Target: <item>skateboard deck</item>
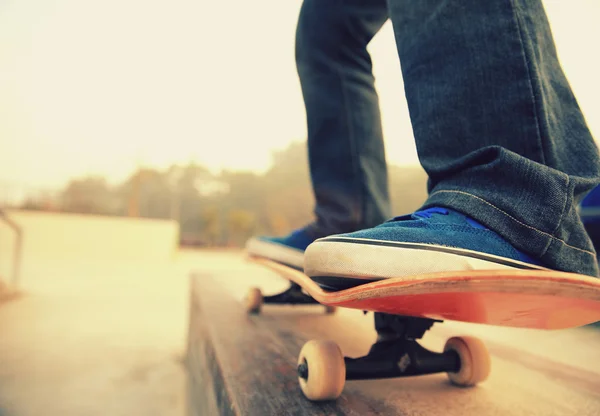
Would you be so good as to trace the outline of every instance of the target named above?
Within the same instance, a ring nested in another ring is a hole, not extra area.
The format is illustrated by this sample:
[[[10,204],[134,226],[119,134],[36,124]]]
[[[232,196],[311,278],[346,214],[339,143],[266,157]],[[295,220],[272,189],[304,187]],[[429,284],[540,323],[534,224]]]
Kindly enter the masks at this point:
[[[553,330],[581,326],[600,321],[600,279],[571,273],[537,270],[514,270],[468,271],[427,274],[380,280],[339,291],[326,291],[302,272],[267,259],[252,257],[252,261],[263,265],[299,286],[320,304],[332,307],[341,307],[388,314],[442,320],[449,320],[502,326]]]
[[[453,336],[447,340],[442,352],[431,351],[420,345],[419,340],[434,323],[447,320],[502,326],[554,330],[586,325],[600,320],[600,279],[576,274],[543,270],[487,270],[424,274],[380,280],[337,291],[326,291],[302,272],[264,258],[250,257],[254,261],[274,271],[291,282],[288,290],[280,294],[263,298],[259,288],[252,288],[247,299],[247,311],[257,313],[262,302],[287,304],[318,303],[330,308],[341,307],[374,312],[378,337],[367,354],[361,357],[348,357],[343,355],[340,347],[331,340],[310,340],[301,348],[297,363],[298,380],[302,391],[308,399],[317,401],[337,399],[342,393],[346,380],[369,379],[415,376],[445,372],[453,384],[463,387],[470,387],[485,381],[491,372],[491,358],[483,341],[471,336]]]

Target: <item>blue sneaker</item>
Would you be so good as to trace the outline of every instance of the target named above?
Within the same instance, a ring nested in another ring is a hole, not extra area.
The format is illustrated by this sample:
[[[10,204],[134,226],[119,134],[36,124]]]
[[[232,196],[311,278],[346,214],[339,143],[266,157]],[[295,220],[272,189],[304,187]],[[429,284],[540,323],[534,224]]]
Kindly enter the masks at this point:
[[[307,248],[304,258],[304,272],[323,287],[342,289],[376,280],[428,273],[473,270],[516,268],[523,269],[545,269],[540,262],[519,251],[497,234],[469,217],[450,209],[435,207],[392,219],[376,227],[351,233],[334,235],[318,239]]]
[[[304,263],[304,253],[308,245],[315,241],[304,229],[298,229],[284,237],[255,237],[250,239],[246,245],[246,251],[248,255],[264,258],[275,261],[302,271]]]

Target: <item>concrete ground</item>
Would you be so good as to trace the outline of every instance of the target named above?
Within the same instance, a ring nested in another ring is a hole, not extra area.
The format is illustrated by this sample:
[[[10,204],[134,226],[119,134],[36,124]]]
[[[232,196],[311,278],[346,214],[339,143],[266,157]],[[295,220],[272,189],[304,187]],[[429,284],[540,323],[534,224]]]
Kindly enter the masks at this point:
[[[186,415],[186,373],[182,363],[185,352],[188,318],[189,274],[190,270],[217,271],[231,295],[241,300],[249,284],[263,284],[274,290],[285,283],[272,277],[264,278],[264,270],[246,265],[238,254],[224,251],[182,251],[172,264],[62,264],[33,268],[23,278],[24,296],[0,305],[0,416],[59,415]],[[599,405],[590,389],[595,390],[600,380],[600,330],[588,328],[556,332],[526,331],[479,326],[475,332],[490,343],[497,363],[505,363],[496,372],[496,379],[528,386],[522,393],[555,379],[569,378],[546,391],[549,399],[568,407],[568,402],[583,400],[593,407]],[[432,400],[426,389],[411,399],[426,405]],[[350,320],[357,312],[341,310],[337,319]],[[511,370],[527,367],[529,372],[519,371],[519,379],[512,379]],[[574,385],[581,385],[586,394],[575,393]],[[513,400],[527,400],[528,394],[522,394]],[[447,329],[461,329],[459,323]],[[563,394],[566,400],[556,399]]]
[[[61,264],[28,269],[29,273],[22,278],[24,293],[21,298],[0,304],[0,416],[59,415],[160,415],[178,416],[186,413],[186,379],[183,361],[188,319],[188,274],[191,267],[199,267],[206,261],[220,263],[212,255],[182,252],[172,264]]]

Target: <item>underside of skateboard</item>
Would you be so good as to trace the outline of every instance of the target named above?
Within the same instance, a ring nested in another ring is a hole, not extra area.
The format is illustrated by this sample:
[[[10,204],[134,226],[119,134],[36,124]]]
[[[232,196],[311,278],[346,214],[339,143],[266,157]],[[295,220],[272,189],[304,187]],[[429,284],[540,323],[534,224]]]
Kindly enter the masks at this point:
[[[423,347],[418,340],[439,320],[375,313],[375,325],[378,336],[376,341],[365,356],[356,358],[345,357],[336,343],[328,340],[311,340],[304,345],[300,352],[297,364],[298,380],[303,393],[308,399],[316,401],[336,400],[342,393],[346,380],[362,380],[404,377],[440,373],[446,373],[453,384],[464,387],[473,386],[485,380],[490,372],[490,358],[486,347],[479,339],[471,337],[454,337],[447,340],[443,352],[433,352]],[[263,304],[320,305],[312,297],[305,293],[300,286],[292,282],[289,288],[281,293],[271,296],[263,296],[259,289],[252,287],[246,298],[247,313],[258,314]],[[336,308],[324,305],[329,314]]]
[[[473,386],[485,380],[490,372],[490,358],[486,347],[479,339],[471,337],[454,337],[447,340],[443,352],[437,353],[424,348],[418,341],[435,322],[442,322],[427,319],[375,313],[375,319],[378,337],[366,356],[356,358],[344,357],[338,345],[331,341],[311,340],[304,345],[299,355],[297,368],[300,386],[306,398],[316,401],[337,399],[341,394],[346,380],[362,380],[405,377],[439,373],[446,373],[453,384],[463,387]]]
[[[290,282],[290,286],[285,290],[279,293],[273,295],[265,296],[259,289],[254,287],[250,289],[246,297],[246,308],[249,314],[259,314],[264,304],[272,305],[316,305],[324,307],[327,314],[336,312],[336,306],[322,305],[303,290],[301,286],[294,282]]]
[[[448,339],[443,351],[438,353],[426,349],[418,342],[434,323],[447,320],[513,327],[544,329],[548,330],[572,328],[600,321],[600,280],[593,277],[555,271],[508,269],[459,271],[394,277],[357,284],[349,288],[332,288],[329,282],[326,287],[300,271],[268,259],[254,258],[257,263],[265,266],[291,282],[290,288],[280,294],[263,298],[259,289],[251,289],[247,299],[247,310],[251,313],[259,313],[262,304],[322,304],[329,313],[334,306],[374,312],[378,337],[366,356],[357,358],[344,357],[339,347],[334,342],[313,340],[305,344],[298,359],[298,379],[303,392],[310,400],[329,400],[339,397],[346,380],[391,378],[446,372],[451,382],[459,386],[473,386],[485,380],[490,372],[490,359],[486,346],[474,337],[455,337]]]

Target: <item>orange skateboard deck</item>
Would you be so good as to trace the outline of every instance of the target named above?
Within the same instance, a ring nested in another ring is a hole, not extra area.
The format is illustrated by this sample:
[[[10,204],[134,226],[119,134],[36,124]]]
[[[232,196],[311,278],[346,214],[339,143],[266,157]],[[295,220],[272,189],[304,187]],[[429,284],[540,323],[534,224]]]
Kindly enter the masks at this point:
[[[449,320],[502,326],[543,329],[549,330],[576,327],[600,321],[600,279],[576,274],[551,271],[511,270],[475,271],[428,274],[381,280],[338,291],[326,291],[302,272],[266,259],[253,257],[252,261],[264,265],[302,288],[319,303],[332,307],[341,307],[397,315],[417,317],[439,320]]]
[[[414,376],[446,372],[452,384],[464,387],[474,386],[486,380],[491,370],[491,358],[483,341],[471,336],[454,336],[448,339],[442,352],[429,351],[420,344],[419,340],[434,323],[446,320],[502,326],[553,330],[576,327],[600,321],[600,279],[575,274],[541,270],[496,270],[425,274],[380,280],[337,291],[326,291],[302,272],[263,258],[251,257],[252,261],[262,264],[290,281],[291,285],[287,291],[263,299],[259,288],[252,288],[247,299],[247,311],[257,313],[262,302],[288,304],[319,303],[329,308],[341,307],[374,312],[378,337],[367,354],[361,357],[345,357],[336,342],[328,340],[309,340],[299,353],[297,364],[298,380],[302,391],[309,400],[320,401],[337,399],[342,393],[346,380],[359,380]]]

